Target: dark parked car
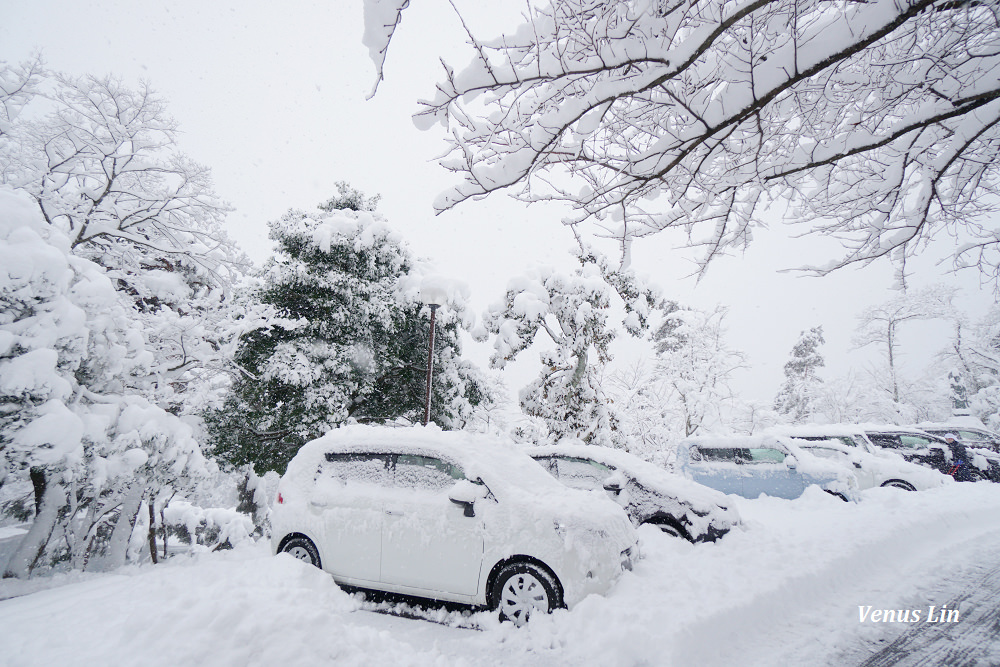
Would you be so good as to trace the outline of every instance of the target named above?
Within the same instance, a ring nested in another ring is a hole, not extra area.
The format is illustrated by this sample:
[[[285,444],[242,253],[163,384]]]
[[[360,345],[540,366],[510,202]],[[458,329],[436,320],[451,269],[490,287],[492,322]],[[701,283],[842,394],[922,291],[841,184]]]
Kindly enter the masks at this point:
[[[636,525],[649,524],[655,525],[665,532],[696,542],[715,541],[740,522],[739,515],[724,494],[674,474],[624,451],[597,446],[560,444],[530,448],[526,452],[565,485],[580,490],[604,490],[623,507]]]
[[[1000,481],[1000,461],[970,450],[959,442],[949,442],[942,438],[920,430],[897,427],[887,427],[883,428],[865,427],[865,434],[874,445],[896,451],[906,459],[935,469],[952,476],[956,481],[976,481],[983,480]]]
[[[969,447],[987,449],[995,453],[1000,453],[1000,436],[988,430],[979,428],[935,423],[936,424],[921,424],[914,427],[942,438],[950,434],[955,435],[959,443]]]

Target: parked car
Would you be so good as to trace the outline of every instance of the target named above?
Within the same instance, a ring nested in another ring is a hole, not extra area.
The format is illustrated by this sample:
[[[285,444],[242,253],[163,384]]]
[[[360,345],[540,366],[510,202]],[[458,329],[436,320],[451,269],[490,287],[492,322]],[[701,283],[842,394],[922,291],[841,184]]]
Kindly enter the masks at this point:
[[[529,448],[528,454],[565,485],[574,489],[607,492],[623,507],[636,525],[647,524],[655,525],[665,532],[696,542],[714,541],[740,523],[739,515],[723,494],[669,472],[625,451],[598,446],[578,444],[560,444]]]
[[[846,445],[841,440],[825,439],[800,440],[796,443],[803,450],[815,456],[837,462],[846,467],[851,467],[859,490],[863,490],[876,487],[893,487],[910,491],[923,490],[939,487],[954,480],[939,472],[905,460],[893,452],[873,453],[862,447]]]
[[[944,439],[918,429],[893,426],[878,426],[864,425],[866,436],[876,446],[896,451],[907,460],[929,467],[951,476],[957,481],[976,481],[985,480],[1000,481],[1000,461],[996,461],[985,452],[970,451],[963,445],[957,442],[949,442]]]
[[[688,438],[678,445],[676,469],[687,478],[723,492],[754,499],[763,494],[776,497],[791,499],[800,497],[808,486],[815,485],[845,500],[856,500],[857,483],[852,474],[839,464],[815,457],[797,448],[788,437],[770,435]]]
[[[943,438],[947,435],[954,434],[959,443],[969,447],[986,449],[996,453],[1000,454],[1000,435],[982,428],[936,423],[924,423],[913,426],[923,431]]]
[[[637,534],[624,511],[608,499],[580,494],[558,483],[525,454],[486,436],[459,432],[443,432],[434,427],[395,428],[352,426],[335,430],[302,446],[280,481],[272,519],[272,547],[275,553],[284,552],[329,572],[342,586],[497,608],[501,617],[522,624],[533,614],[576,604],[590,593],[605,593],[638,556]]]
[[[839,462],[851,467],[861,490],[877,486],[894,487],[909,490],[923,490],[941,485],[952,479],[942,473],[908,461],[895,451],[874,446],[858,425],[806,425],[779,427],[773,431],[792,438],[797,445],[816,456]]]

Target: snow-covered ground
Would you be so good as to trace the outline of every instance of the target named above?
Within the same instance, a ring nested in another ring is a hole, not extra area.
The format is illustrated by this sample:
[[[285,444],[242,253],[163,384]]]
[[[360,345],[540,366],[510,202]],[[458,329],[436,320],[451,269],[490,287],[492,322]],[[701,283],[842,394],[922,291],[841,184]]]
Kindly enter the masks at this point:
[[[0,664],[11,667],[61,664],[84,665],[381,665],[795,665],[858,664],[900,635],[925,628],[928,608],[952,603],[960,618],[948,626],[950,650],[960,650],[965,664],[1000,665],[1000,639],[994,631],[960,633],[975,622],[977,599],[959,594],[993,579],[1000,570],[1000,484],[956,484],[918,493],[889,489],[869,489],[859,504],[846,504],[814,488],[798,500],[734,500],[746,524],[715,544],[694,545],[662,535],[656,528],[642,529],[644,557],[607,597],[590,596],[572,610],[534,620],[523,630],[495,622],[491,615],[434,610],[427,621],[379,613],[387,606],[363,603],[341,591],[327,575],[287,556],[272,557],[265,543],[235,551],[174,558],[166,564],[129,567],[108,575],[64,575],[48,582],[0,582],[0,640]],[[922,610],[921,623],[861,622],[859,609],[871,605],[871,610]],[[24,594],[49,583],[52,588]]]

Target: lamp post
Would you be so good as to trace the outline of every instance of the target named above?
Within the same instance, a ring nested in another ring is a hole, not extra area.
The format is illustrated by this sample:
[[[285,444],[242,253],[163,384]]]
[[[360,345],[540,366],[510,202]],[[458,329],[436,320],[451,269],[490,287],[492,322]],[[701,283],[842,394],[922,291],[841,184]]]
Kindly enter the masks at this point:
[[[422,302],[430,308],[430,330],[428,356],[426,376],[426,387],[424,413],[422,424],[426,426],[429,422],[433,365],[436,310],[447,301],[447,292],[434,281],[426,278],[421,288],[420,298]]]

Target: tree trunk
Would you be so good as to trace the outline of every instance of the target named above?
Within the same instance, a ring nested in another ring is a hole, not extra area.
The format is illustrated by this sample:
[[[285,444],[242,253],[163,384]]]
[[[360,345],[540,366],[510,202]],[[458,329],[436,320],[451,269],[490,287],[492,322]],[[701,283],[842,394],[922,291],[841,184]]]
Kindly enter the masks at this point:
[[[142,501],[143,489],[141,484],[133,483],[126,492],[121,507],[119,515],[109,540],[107,555],[100,560],[96,569],[101,570],[110,570],[123,566],[126,561],[128,547]]]
[[[38,482],[35,486],[36,492],[41,488],[42,496],[36,496],[36,515],[31,527],[10,558],[3,574],[3,578],[28,578],[47,547],[57,522],[59,510],[66,504],[66,494],[62,485],[56,483],[39,468],[33,468],[31,472],[33,485],[36,483],[36,469]]]
[[[153,505],[153,498],[151,498],[147,504],[149,517],[148,537],[149,551],[153,565],[158,563],[156,547],[155,532],[155,513]]]

